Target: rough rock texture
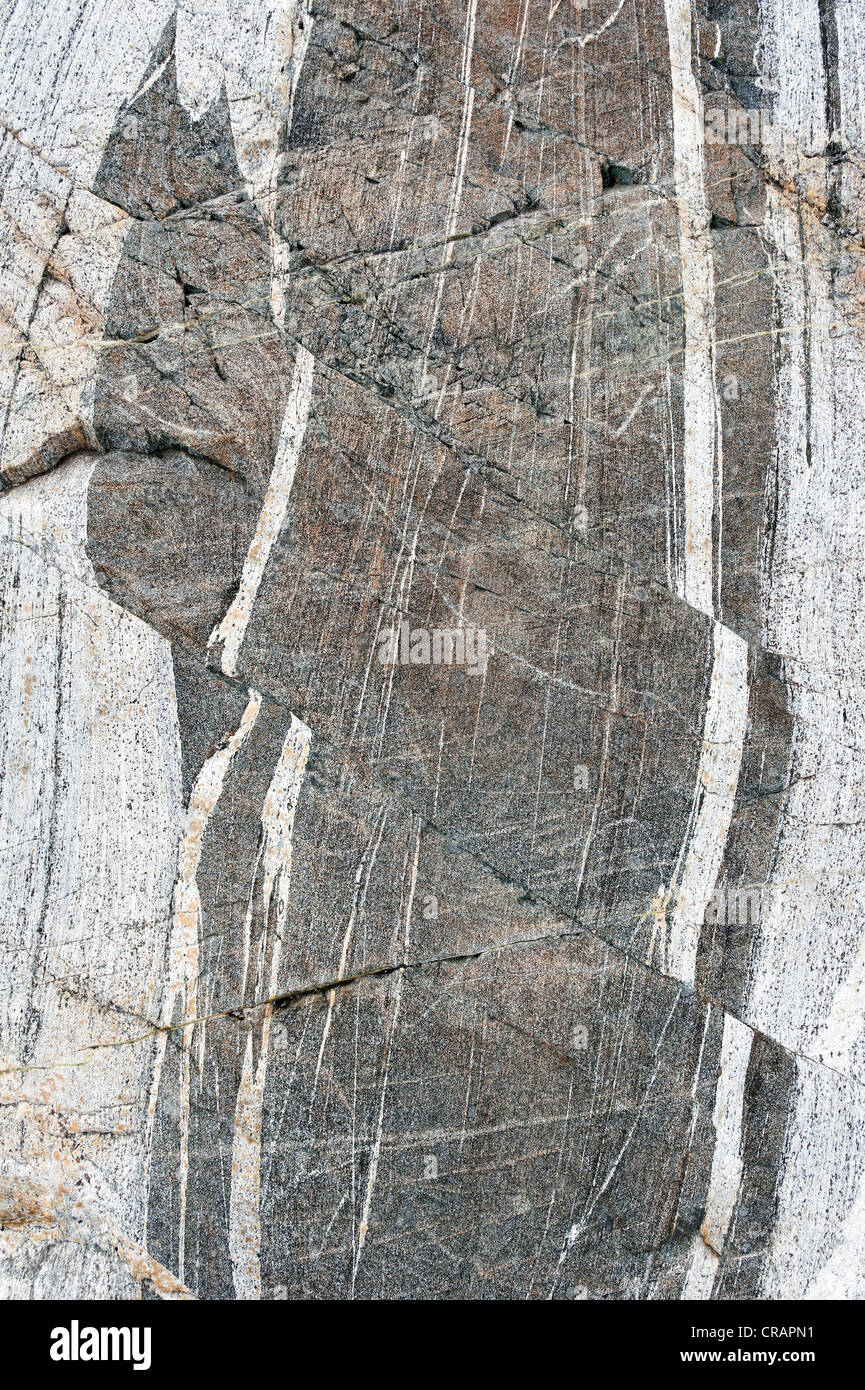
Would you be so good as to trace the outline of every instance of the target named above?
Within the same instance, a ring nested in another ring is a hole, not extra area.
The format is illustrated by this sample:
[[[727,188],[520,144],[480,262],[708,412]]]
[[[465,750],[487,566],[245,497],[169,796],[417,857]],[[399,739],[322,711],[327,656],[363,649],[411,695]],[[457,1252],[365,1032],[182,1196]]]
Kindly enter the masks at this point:
[[[865,1297],[865,639],[860,503],[865,502],[865,3],[861,0],[450,0],[41,0],[2,3],[0,268],[0,925],[0,1286],[5,1297],[710,1299]]]

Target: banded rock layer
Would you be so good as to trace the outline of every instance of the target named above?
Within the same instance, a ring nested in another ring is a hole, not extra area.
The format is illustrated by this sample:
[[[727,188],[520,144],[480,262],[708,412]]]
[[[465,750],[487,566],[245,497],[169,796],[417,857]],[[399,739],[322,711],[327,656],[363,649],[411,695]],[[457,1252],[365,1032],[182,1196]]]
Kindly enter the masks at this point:
[[[808,0],[793,13],[771,0],[638,0],[285,2],[67,0],[2,8],[0,454],[0,761],[2,1287],[6,1297],[777,1299],[865,1296],[864,711],[860,502],[865,476],[862,0]]]

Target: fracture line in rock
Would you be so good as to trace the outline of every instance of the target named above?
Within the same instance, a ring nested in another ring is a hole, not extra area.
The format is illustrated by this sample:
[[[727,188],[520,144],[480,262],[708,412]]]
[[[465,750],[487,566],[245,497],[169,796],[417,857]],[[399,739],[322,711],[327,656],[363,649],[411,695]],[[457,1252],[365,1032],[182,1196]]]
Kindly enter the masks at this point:
[[[700,933],[719,874],[734,809],[748,719],[748,649],[744,639],[718,622],[713,629],[714,656],[692,815],[679,862],[684,859],[675,905],[669,916],[669,936],[666,953],[667,972],[688,984],[693,984]]]
[[[713,617],[713,543],[712,528],[716,490],[720,508],[722,462],[720,424],[714,365],[715,310],[712,255],[703,174],[703,106],[692,67],[692,26],[689,0],[665,0],[670,59],[675,188],[679,222],[685,332],[683,377],[684,395],[684,463],[685,539],[683,568],[679,578],[679,595],[696,608]],[[720,591],[720,523],[718,543],[718,586]]]
[[[710,1299],[724,1242],[731,1223],[743,1169],[742,1140],[744,1089],[753,1040],[753,1030],[725,1013],[720,1063],[720,1074],[717,1085],[713,1118],[716,1136],[704,1216],[700,1232],[694,1239],[691,1262],[681,1297],[686,1300]]]
[[[309,415],[315,361],[305,348],[298,345],[295,369],[272,472],[254,536],[245,559],[238,591],[225,615],[212,632],[208,642],[208,650],[221,643],[221,667],[227,675],[236,675],[238,657],[269,556],[284,521]]]
[[[268,1002],[264,1010],[258,1059],[254,1059],[252,1030],[248,1036],[235,1111],[232,1151],[231,1192],[228,1238],[235,1292],[239,1299],[261,1299],[260,1247],[261,1153],[262,1108],[267,1067],[273,1004]],[[311,730],[294,716],[265,799],[261,821],[264,846],[262,868],[262,905],[264,936],[260,953],[256,997],[274,998],[277,991],[291,877],[293,826],[311,744]]]

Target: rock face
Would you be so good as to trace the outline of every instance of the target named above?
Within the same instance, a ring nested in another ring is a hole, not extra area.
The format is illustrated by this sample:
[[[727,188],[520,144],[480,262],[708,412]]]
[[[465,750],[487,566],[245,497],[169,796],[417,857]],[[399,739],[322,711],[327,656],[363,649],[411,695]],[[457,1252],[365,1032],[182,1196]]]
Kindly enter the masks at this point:
[[[0,989],[0,1278],[6,1298],[865,1298],[865,636],[860,501],[865,501],[865,121],[863,0],[564,0],[364,0],[44,1],[5,9],[3,28],[0,391],[0,885],[3,967]]]

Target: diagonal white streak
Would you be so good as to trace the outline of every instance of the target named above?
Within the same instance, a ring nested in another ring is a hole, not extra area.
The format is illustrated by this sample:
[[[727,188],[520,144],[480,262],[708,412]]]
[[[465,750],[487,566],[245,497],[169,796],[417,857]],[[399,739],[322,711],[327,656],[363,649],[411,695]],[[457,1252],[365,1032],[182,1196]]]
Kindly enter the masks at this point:
[[[209,638],[208,649],[222,644],[221,664],[224,672],[233,676],[236,672],[238,658],[264,571],[274,543],[285,520],[289,498],[308,420],[312,390],[314,359],[304,347],[298,345],[295,369],[272,472],[255,533],[244,563],[238,591],[228,610]]]
[[[684,442],[685,554],[679,581],[679,596],[702,612],[713,616],[713,522],[715,494],[721,495],[722,451],[714,365],[715,310],[713,267],[703,169],[703,107],[692,66],[692,20],[689,0],[665,0],[671,70],[674,177],[679,223],[685,339],[683,375],[684,399]],[[720,535],[718,547],[720,573]]]
[[[262,1109],[268,1059],[273,1003],[265,1002],[257,1063],[253,1057],[253,1032],[248,1033],[240,1086],[236,1103],[232,1150],[231,1195],[228,1238],[235,1292],[240,1300],[261,1298],[260,1250],[261,1150]],[[255,998],[272,1000],[277,991],[291,873],[293,828],[311,742],[311,732],[307,726],[293,716],[262,810],[263,859],[262,864],[262,905],[264,932],[259,954]]]
[[[181,1093],[181,1126],[179,1172],[180,1203],[179,1220],[179,1277],[183,1279],[185,1247],[185,1226],[189,1152],[191,1046],[197,1009],[199,944],[201,928],[201,903],[197,879],[207,823],[220,797],[231,760],[251,731],[260,710],[261,695],[250,689],[249,699],[239,726],[226,743],[208,758],[199,772],[191,791],[183,837],[179,848],[167,976],[162,1015],[162,1029],[157,1040],[148,1114],[149,1152],[151,1145],[159,1090],[167,1040],[167,1028],[177,1022],[176,1014],[191,1021],[182,1029],[183,1047]]]
[[[744,1089],[754,1036],[752,1030],[730,1015],[725,1015],[720,1063],[713,1118],[716,1137],[707,1195],[705,1215],[700,1232],[694,1239],[692,1258],[681,1297],[685,1300],[710,1299],[724,1242],[731,1223],[743,1169],[742,1140]]]
[[[714,655],[692,817],[680,860],[684,858],[675,905],[670,913],[666,963],[669,973],[686,983],[693,984],[701,929],[719,874],[733,814],[748,720],[748,648],[743,638],[717,622],[713,633]]]

